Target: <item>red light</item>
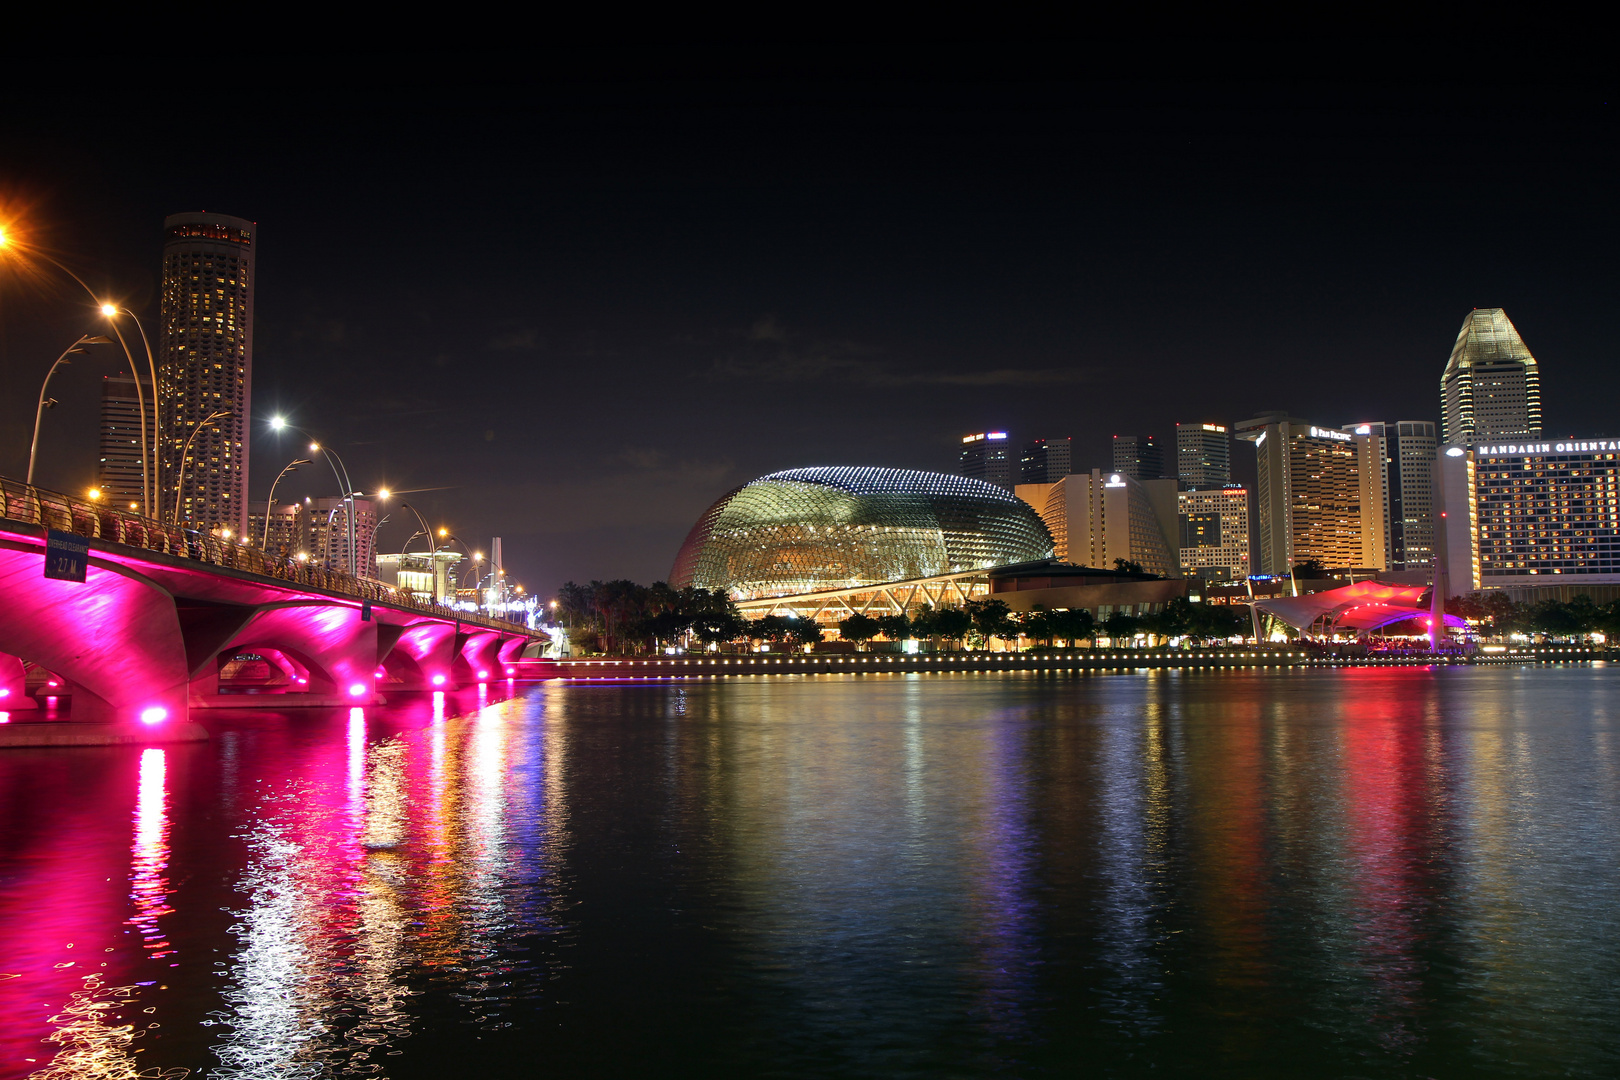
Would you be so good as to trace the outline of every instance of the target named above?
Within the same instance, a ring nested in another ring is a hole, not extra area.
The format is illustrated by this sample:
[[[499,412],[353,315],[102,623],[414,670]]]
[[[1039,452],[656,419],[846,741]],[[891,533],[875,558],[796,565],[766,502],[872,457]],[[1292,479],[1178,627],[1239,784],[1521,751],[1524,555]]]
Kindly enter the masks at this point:
[[[167,710],[161,707],[153,706],[142,711],[140,715],[140,719],[143,724],[150,725],[154,725],[163,722],[167,717]]]
[[[356,697],[362,696],[367,692],[364,684],[356,683],[350,686],[349,691],[350,695]]]
[[[432,686],[442,686],[446,681],[445,675],[441,674],[437,674],[431,677]]]
[[[478,672],[478,676],[480,679],[484,679],[488,677],[488,673],[487,670],[481,670]]]

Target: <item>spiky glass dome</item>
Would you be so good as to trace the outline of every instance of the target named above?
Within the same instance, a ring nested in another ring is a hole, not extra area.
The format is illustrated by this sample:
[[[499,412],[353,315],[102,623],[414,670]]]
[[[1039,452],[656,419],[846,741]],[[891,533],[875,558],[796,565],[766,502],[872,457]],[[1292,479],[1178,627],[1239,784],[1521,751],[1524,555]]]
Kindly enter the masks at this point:
[[[669,583],[725,590],[738,599],[788,595],[879,584],[1050,558],[1054,548],[1046,527],[1030,506],[1003,489],[978,480],[946,474],[876,467],[823,467],[788,470],[761,477],[722,496],[697,522],[678,553]]]

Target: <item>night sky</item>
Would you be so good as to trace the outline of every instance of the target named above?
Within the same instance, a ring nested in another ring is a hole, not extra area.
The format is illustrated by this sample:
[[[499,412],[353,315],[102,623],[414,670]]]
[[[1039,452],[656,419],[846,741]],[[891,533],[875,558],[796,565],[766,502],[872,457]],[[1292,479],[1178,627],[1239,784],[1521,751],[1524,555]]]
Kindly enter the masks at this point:
[[[653,63],[609,54],[527,57],[522,75],[472,57],[285,61],[220,82],[187,116],[165,115],[171,96],[132,94],[145,116],[114,128],[94,122],[112,79],[85,75],[68,87],[12,73],[0,133],[0,217],[155,322],[162,217],[197,209],[258,221],[252,493],[257,501],[300,444],[263,423],[278,411],[338,448],[359,488],[421,489],[405,498],[481,550],[500,534],[510,574],[544,596],[566,579],[666,577],[679,542],[704,508],[730,487],[771,470],[826,463],[952,469],[961,433],[989,428],[1080,439],[1079,469],[1107,465],[1111,433],[1171,434],[1175,421],[1234,421],[1271,408],[1326,423],[1438,418],[1438,376],[1470,307],[1503,306],[1541,362],[1548,435],[1615,435],[1616,134],[1608,87],[1577,64],[1491,65],[1437,75],[1430,57],[1389,55],[1354,65],[1134,61],[955,50],[912,60],[852,52],[748,66],[715,57]],[[0,474],[22,477],[38,382],[57,353],[94,322],[73,288],[0,274]],[[76,492],[94,481],[99,376],[119,367],[109,350],[53,381],[38,482]],[[334,484],[306,466],[278,494],[334,494]],[[411,528],[396,510],[379,547],[396,551]],[[1253,451],[1238,444],[1239,473],[1253,474]]]

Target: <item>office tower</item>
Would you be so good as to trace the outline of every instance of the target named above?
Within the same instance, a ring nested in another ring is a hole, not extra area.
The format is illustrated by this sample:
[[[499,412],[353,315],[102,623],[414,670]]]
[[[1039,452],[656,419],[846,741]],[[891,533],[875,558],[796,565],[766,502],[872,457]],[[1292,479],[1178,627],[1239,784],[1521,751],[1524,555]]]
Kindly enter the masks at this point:
[[[1445,446],[1439,456],[1442,489],[1438,541],[1446,552],[1447,595],[1460,595],[1481,589],[1620,584],[1620,439],[1593,438],[1555,441],[1506,440]]]
[[[1417,570],[1430,568],[1435,544],[1434,490],[1437,444],[1435,423],[1424,421],[1354,424],[1343,429],[1368,445],[1357,461],[1361,475],[1364,514],[1376,514],[1382,523],[1385,566],[1393,570]]]
[[[1261,573],[1286,575],[1297,564],[1314,559],[1327,568],[1384,568],[1384,544],[1381,514],[1370,514],[1363,520],[1361,456],[1369,452],[1352,434],[1272,412],[1234,425],[1234,436],[1255,444],[1258,462],[1257,500]]]
[[[985,432],[963,436],[958,473],[960,475],[984,481],[1010,491],[1014,488],[1014,469],[1007,432]]]
[[[227,528],[240,535],[248,524],[248,440],[251,400],[253,298],[256,226],[251,222],[219,214],[189,213],[166,217],[159,344],[160,504],[164,518],[209,531]]]
[[[149,410],[152,401],[149,380],[143,380],[138,388],[135,378],[122,372],[103,378],[101,398],[100,456],[97,485],[103,500],[122,510],[137,509],[142,498],[142,430],[141,417],[142,399]],[[151,438],[149,411],[147,437]]]
[[[1442,405],[1442,442],[1462,445],[1503,436],[1539,436],[1542,428],[1538,364],[1501,308],[1474,309],[1465,319],[1441,379]]]
[[[1025,443],[1020,456],[1019,484],[1036,484],[1055,483],[1070,473],[1072,457],[1072,438],[1038,439]]]
[[[1196,490],[1221,488],[1231,481],[1230,458],[1230,435],[1226,427],[1209,423],[1177,423],[1176,428],[1176,476],[1190,489]]]
[[[1168,577],[1180,577],[1177,483],[1173,478],[1138,483],[1118,472],[1108,473],[1095,469],[1087,473],[1069,475],[1052,484],[1019,485],[1015,492],[1038,512],[1054,540],[1054,556],[1061,561],[1111,570],[1116,558],[1139,564],[1146,572]]]
[[[368,578],[376,578],[375,534],[378,523],[374,504],[370,499],[324,496],[314,499],[308,511],[308,551],[317,564]],[[353,537],[356,569],[352,568],[349,559],[350,526],[349,519],[351,504],[353,509]]]
[[[1113,437],[1113,471],[1137,481],[1157,479],[1165,475],[1162,451],[1154,436],[1117,436]]]
[[[1207,580],[1240,580],[1248,575],[1250,551],[1249,492],[1238,484],[1220,488],[1196,489],[1177,493],[1181,532],[1179,557],[1183,576],[1197,576]]]

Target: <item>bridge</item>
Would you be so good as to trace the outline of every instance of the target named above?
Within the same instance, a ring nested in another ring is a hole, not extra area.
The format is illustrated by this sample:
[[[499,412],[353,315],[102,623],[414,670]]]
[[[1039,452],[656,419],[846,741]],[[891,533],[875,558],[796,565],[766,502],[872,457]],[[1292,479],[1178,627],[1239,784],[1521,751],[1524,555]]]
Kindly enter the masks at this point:
[[[0,477],[0,714],[36,708],[25,687],[25,660],[51,672],[71,700],[71,721],[160,728],[186,724],[193,708],[367,705],[388,691],[433,691],[504,678],[534,635],[520,625],[432,603],[378,582],[270,556],[259,550]],[[77,549],[83,581],[46,577],[47,541],[54,534],[58,543],[53,553]]]

